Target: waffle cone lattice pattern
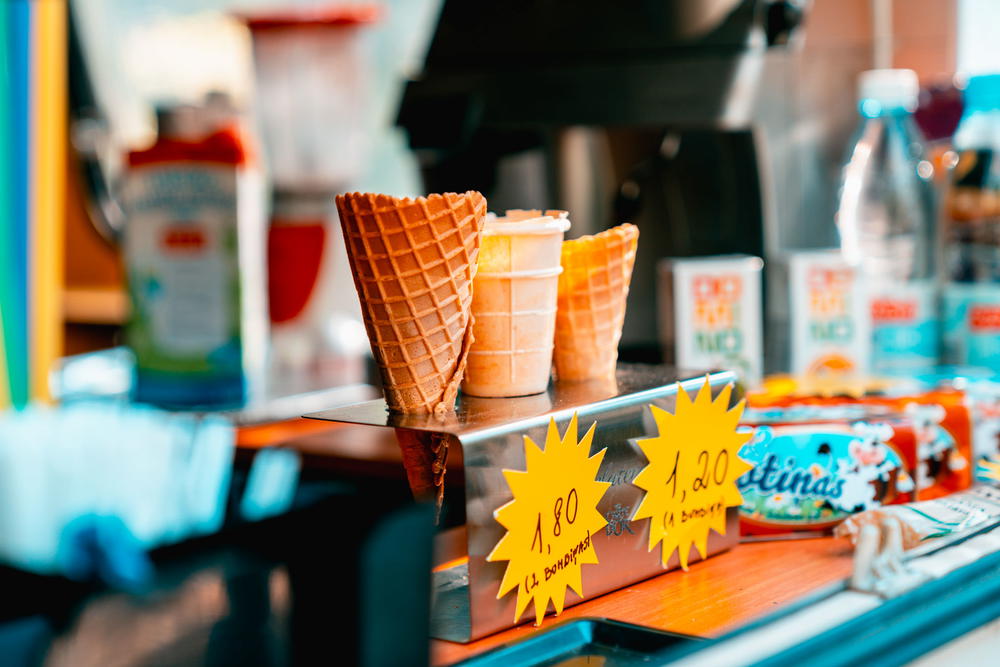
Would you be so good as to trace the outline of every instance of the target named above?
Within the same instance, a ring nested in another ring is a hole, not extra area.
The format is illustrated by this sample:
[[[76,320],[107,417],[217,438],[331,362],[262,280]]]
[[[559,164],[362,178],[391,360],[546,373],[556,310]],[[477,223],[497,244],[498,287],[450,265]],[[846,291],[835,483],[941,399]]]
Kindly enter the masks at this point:
[[[335,198],[372,351],[379,366],[389,409],[409,413],[430,413],[452,408],[463,375],[471,339],[471,317],[472,283],[476,268],[486,210],[486,200],[478,191],[461,194],[448,193],[412,199],[375,194],[349,193]]]
[[[563,271],[559,279],[558,307],[556,321],[554,359],[557,377],[561,380],[584,380],[613,375],[617,359],[617,350],[623,327],[628,291],[637,248],[638,228],[631,224],[623,224],[599,234],[563,242],[561,259]]]

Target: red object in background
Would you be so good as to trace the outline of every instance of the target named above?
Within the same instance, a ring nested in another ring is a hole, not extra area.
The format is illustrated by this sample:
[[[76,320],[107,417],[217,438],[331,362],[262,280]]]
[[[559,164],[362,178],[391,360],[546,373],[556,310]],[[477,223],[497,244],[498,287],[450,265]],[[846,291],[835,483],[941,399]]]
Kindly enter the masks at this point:
[[[902,322],[912,322],[916,316],[917,308],[917,303],[913,300],[902,300],[885,298],[873,300],[871,307],[871,315],[874,322],[879,323]]]
[[[962,92],[951,83],[945,83],[926,87],[920,94],[918,107],[914,114],[914,118],[926,140],[930,142],[950,139],[956,130],[961,118],[964,108]]]
[[[291,9],[270,13],[257,13],[237,14],[246,24],[251,31],[297,29],[304,27],[352,27],[375,22],[381,17],[382,11],[378,5],[355,5],[336,4],[325,7]]]
[[[914,114],[914,119],[926,141],[926,158],[933,164],[935,181],[943,183],[948,172],[954,165],[957,159],[952,147],[952,139],[964,111],[964,103],[962,91],[949,82],[924,88],[920,93],[919,105]]]
[[[940,406],[943,411],[942,419],[938,423],[955,441],[955,453],[965,461],[965,466],[958,470],[940,470],[938,474],[930,475],[936,480],[930,488],[919,491],[918,500],[924,500],[943,496],[970,487],[972,483],[973,460],[972,449],[972,418],[964,392],[948,389],[943,389],[914,395],[894,397],[869,397],[856,400],[861,404],[882,405],[896,409],[906,414],[908,405],[933,406]],[[922,426],[915,422],[913,431],[907,436],[914,438],[913,449],[909,449],[910,445],[894,438],[893,442],[906,450],[902,451],[913,462],[916,458],[916,430]],[[935,468],[936,463],[930,462],[931,468]]]
[[[1000,307],[989,305],[977,305],[971,307],[969,315],[970,327],[976,332],[995,331],[1000,329]]]
[[[163,235],[161,242],[162,250],[177,252],[197,252],[202,250],[208,241],[205,237],[204,230],[194,225],[185,225],[179,222],[178,225],[167,229]]]
[[[321,267],[327,236],[325,221],[307,222],[300,221],[286,222],[276,219],[271,224],[268,237],[268,281],[270,316],[272,324],[280,324],[293,320],[301,314],[308,303],[317,283]]]
[[[133,167],[178,163],[182,164],[188,162],[245,165],[254,161],[255,157],[250,151],[239,127],[234,124],[215,130],[203,137],[189,140],[162,136],[158,137],[156,143],[148,148],[129,152],[127,156],[128,166]]]

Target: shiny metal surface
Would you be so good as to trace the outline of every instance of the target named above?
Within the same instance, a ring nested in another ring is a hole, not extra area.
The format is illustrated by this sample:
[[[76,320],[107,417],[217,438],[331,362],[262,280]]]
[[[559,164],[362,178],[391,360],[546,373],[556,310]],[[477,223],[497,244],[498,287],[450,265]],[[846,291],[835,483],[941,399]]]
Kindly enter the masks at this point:
[[[514,398],[482,398],[460,395],[454,411],[443,415],[431,415],[390,413],[382,399],[306,414],[306,418],[453,435],[467,443],[469,438],[481,439],[517,426],[530,426],[540,419],[545,426],[550,416],[558,422],[567,421],[574,411],[580,411],[581,423],[585,411],[606,410],[663,394],[669,388],[671,394],[676,392],[675,383],[679,381],[688,392],[697,391],[707,374],[714,385],[737,381],[736,375],[730,372],[679,371],[670,367],[639,364],[619,364],[615,379],[567,383],[551,383],[546,393]]]
[[[635,440],[657,435],[649,404],[673,411],[679,383],[691,394],[698,390],[707,376],[697,373],[682,373],[663,367],[621,364],[615,380],[551,385],[546,394],[512,399],[481,399],[462,397],[454,412],[445,416],[389,414],[382,399],[307,415],[311,418],[414,431],[421,434],[447,435],[452,441],[452,452],[459,449],[464,468],[468,563],[468,585],[460,598],[468,600],[468,612],[456,601],[455,583],[463,577],[437,576],[436,581],[448,581],[447,590],[438,591],[434,636],[455,641],[469,641],[514,625],[515,592],[497,601],[496,596],[506,563],[485,561],[505,531],[493,516],[495,510],[513,498],[502,473],[504,469],[525,469],[523,437],[543,444],[549,419],[554,419],[562,433],[574,413],[578,414],[580,434],[597,422],[593,451],[608,448],[597,479],[612,482],[597,508],[610,521],[607,529],[593,537],[600,564],[583,566],[583,589],[588,599],[664,572],[660,562],[660,546],[648,551],[649,520],[629,521],[644,492],[631,483],[647,462]],[[737,508],[727,510],[727,535],[710,534],[708,545],[710,555],[732,547],[738,540]],[[727,371],[707,374],[714,397],[728,383],[736,383],[736,375]],[[572,591],[568,591],[567,606],[582,601]],[[743,396],[739,384],[731,397],[734,403]],[[678,566],[676,553],[667,569]]]
[[[333,405],[355,404],[375,397],[379,392],[375,387],[364,382],[346,382],[340,373],[318,374],[313,377],[290,377],[271,366],[259,392],[241,408],[210,411],[229,420],[236,426],[251,426],[295,418],[307,411]],[[49,381],[53,398],[61,403],[94,399],[128,402],[132,393],[134,376],[134,357],[126,347],[117,347],[61,358],[51,371]]]

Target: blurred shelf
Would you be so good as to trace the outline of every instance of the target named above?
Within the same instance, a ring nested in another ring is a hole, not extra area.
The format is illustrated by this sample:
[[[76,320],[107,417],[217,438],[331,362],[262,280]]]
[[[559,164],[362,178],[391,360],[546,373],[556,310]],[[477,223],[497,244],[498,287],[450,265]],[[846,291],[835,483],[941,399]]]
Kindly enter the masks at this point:
[[[64,289],[63,294],[63,317],[66,322],[80,324],[123,325],[128,315],[129,307],[127,295],[123,289],[106,287],[88,288],[73,287]]]

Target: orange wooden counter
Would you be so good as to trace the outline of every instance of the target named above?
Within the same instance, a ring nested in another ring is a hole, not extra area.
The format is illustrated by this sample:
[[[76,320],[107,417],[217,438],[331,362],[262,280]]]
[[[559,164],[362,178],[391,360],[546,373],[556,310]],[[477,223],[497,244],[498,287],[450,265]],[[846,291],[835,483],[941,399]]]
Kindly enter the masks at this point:
[[[544,629],[558,620],[576,617],[602,617],[680,633],[709,637],[724,634],[847,577],[850,572],[854,548],[845,540],[826,538],[742,544],[730,551],[692,565],[688,572],[673,571],[566,609],[560,617],[547,616],[541,628],[536,629],[531,622],[468,644],[460,644],[438,640],[432,641],[432,662],[436,665],[448,665],[502,644],[518,640],[539,629]]]
[[[566,609],[560,617],[547,616],[540,629],[547,628],[559,620],[576,617],[602,617],[674,632],[708,637],[719,636],[848,577],[854,550],[846,540],[820,538],[747,543],[692,566],[688,572],[673,571]],[[241,429],[238,442],[244,450],[274,444],[293,447],[307,457],[344,472],[387,478],[397,478],[405,484],[400,454],[391,431],[305,420],[294,420],[264,427]],[[437,665],[448,665],[497,646],[520,639],[537,630],[530,622],[466,645],[438,640],[432,641],[432,662]],[[461,484],[460,470],[453,471],[448,483]]]

